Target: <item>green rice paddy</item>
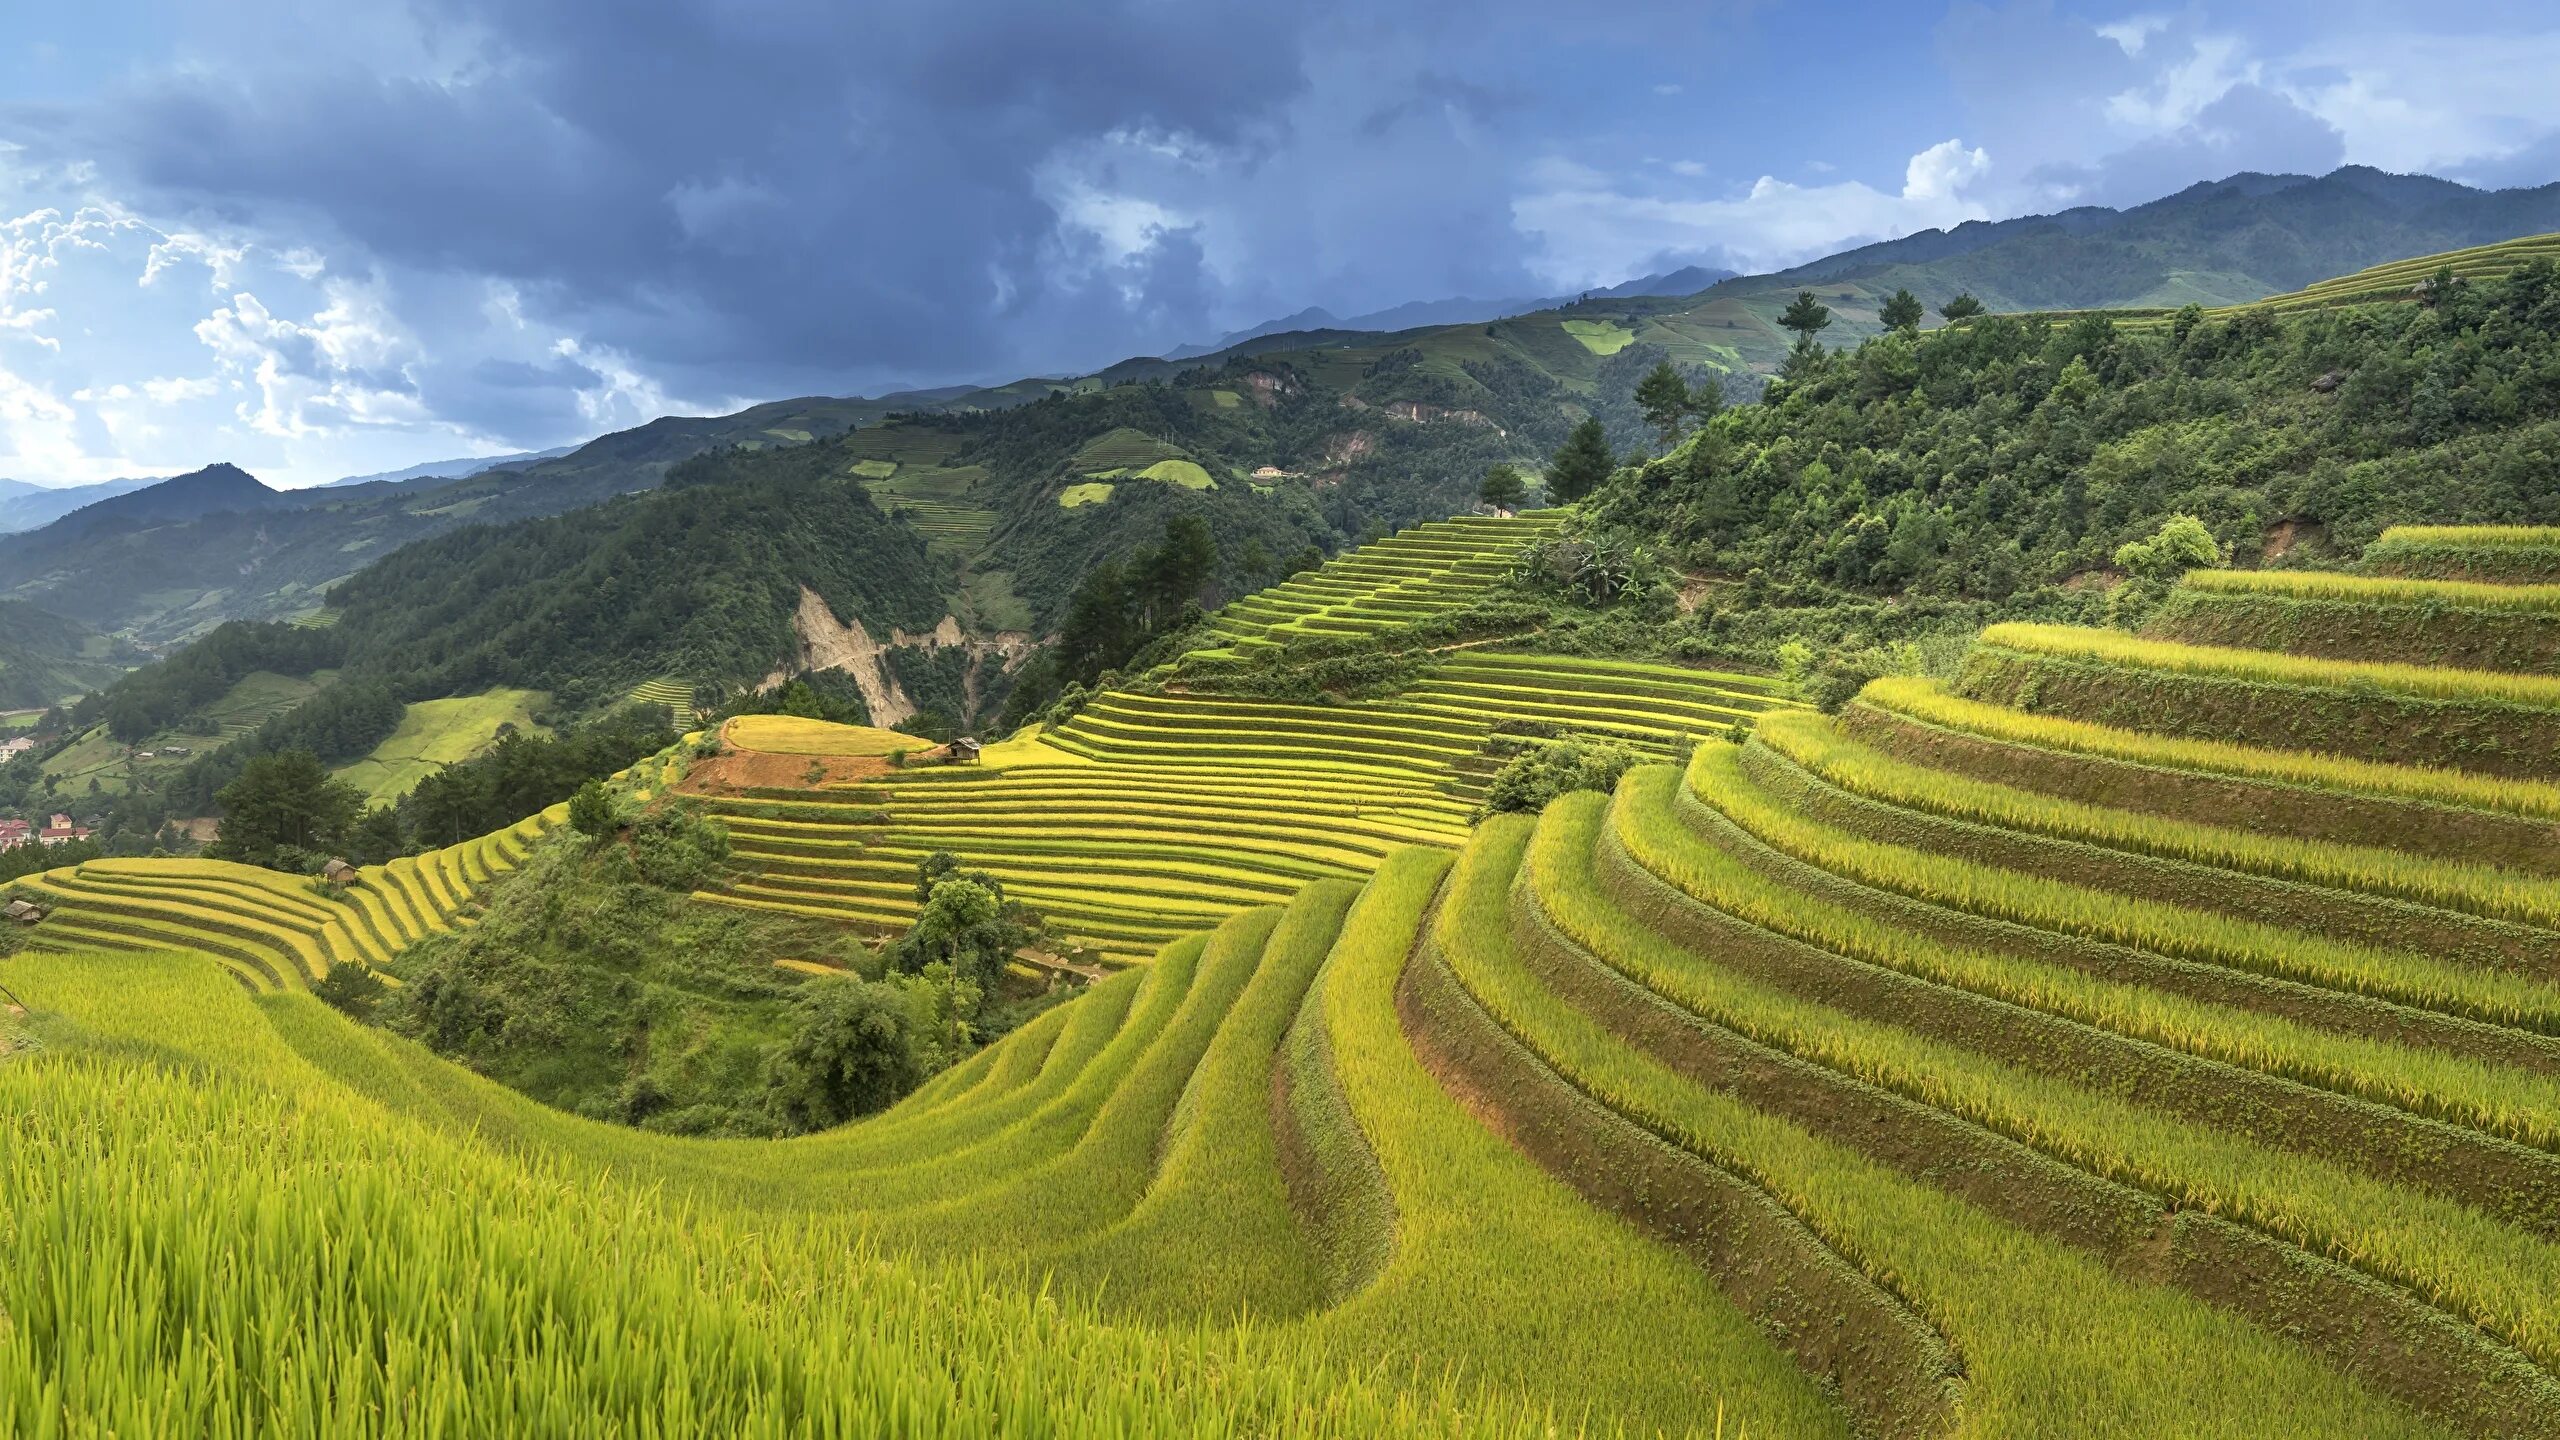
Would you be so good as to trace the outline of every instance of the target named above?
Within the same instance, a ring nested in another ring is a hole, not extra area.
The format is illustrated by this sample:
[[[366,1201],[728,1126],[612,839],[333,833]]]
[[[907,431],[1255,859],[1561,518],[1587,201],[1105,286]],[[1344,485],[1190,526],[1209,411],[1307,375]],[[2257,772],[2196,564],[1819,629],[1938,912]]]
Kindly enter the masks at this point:
[[[549,702],[544,692],[499,688],[476,695],[410,703],[395,731],[361,759],[338,768],[333,775],[364,790],[368,804],[389,804],[444,767],[475,757],[494,745],[502,727],[510,726],[526,734],[544,733],[532,717]]]
[[[742,865],[712,900],[896,928],[910,913],[914,861],[951,849],[1121,969],[871,1120],[792,1142],[670,1140],[552,1113],[293,993],[328,964],[452,923],[541,825],[372,872],[341,901],[300,879],[198,862],[91,862],[23,887],[61,907],[0,970],[31,1013],[0,1022],[0,1145],[0,1228],[23,1259],[0,1270],[0,1432],[321,1432],[357,1405],[372,1430],[748,1433],[2406,1437],[2560,1436],[2560,880],[2551,761],[2412,764],[2389,727],[2544,709],[2534,675],[2044,628],[2001,631],[1953,686],[1887,680],[1833,718],[1790,704],[1755,676],[1630,662],[1457,649],[1394,696],[1319,706],[1114,690],[1061,724],[958,765],[717,800]],[[1456,603],[1537,521],[1426,526],[1342,558],[1267,608],[1221,619],[1236,644]],[[1557,727],[1613,734],[1657,756],[1618,787],[1469,825],[1488,764]],[[2410,609],[2404,576],[2386,585],[2310,582],[2317,603]],[[2355,745],[2269,746],[2284,706]],[[2465,592],[2468,614],[2533,614],[2538,599]],[[2206,577],[2197,592],[2303,593]],[[623,783],[650,790],[675,773],[655,760]]]

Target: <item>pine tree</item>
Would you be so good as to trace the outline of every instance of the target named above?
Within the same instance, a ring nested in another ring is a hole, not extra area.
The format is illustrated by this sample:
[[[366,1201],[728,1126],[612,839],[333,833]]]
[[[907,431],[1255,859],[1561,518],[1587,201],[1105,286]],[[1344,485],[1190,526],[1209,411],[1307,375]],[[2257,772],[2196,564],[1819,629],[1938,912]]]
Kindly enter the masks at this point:
[[[1779,325],[1796,333],[1800,344],[1812,343],[1816,334],[1830,324],[1831,316],[1828,307],[1821,304],[1810,290],[1802,290],[1777,320]]]
[[[1691,397],[1688,385],[1668,359],[1658,362],[1635,387],[1634,398],[1645,419],[1660,434],[1663,451],[1668,452],[1677,444],[1682,423],[1691,410]]]
[[[1880,309],[1880,320],[1889,329],[1906,333],[1916,332],[1926,313],[1920,301],[1906,288],[1897,289]]]
[[[1605,481],[1617,466],[1601,422],[1595,416],[1579,423],[1550,461],[1545,480],[1550,499],[1568,504],[1584,498]]]
[[[1940,307],[1940,314],[1946,320],[1952,323],[1985,313],[1987,307],[1969,292],[1963,292],[1952,298]]]
[[[1526,496],[1526,483],[1517,468],[1507,463],[1498,463],[1488,468],[1479,488],[1479,498],[1486,504],[1498,510],[1517,510]]]

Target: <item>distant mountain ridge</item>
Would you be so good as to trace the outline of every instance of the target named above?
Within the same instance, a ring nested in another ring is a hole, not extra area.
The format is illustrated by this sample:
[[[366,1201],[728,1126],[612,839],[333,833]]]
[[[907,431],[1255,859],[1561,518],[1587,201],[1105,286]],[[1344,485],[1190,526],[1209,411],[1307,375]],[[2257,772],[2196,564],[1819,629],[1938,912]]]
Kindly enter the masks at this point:
[[[1459,297],[1440,300],[1411,302],[1343,319],[1317,305],[1292,314],[1229,334],[1214,343],[1185,345],[1166,352],[1162,359],[1178,360],[1215,354],[1271,335],[1308,332],[1393,332],[1422,327],[1483,322],[1575,303],[1575,296],[1489,300]],[[1609,297],[1685,295],[1699,292],[1737,272],[1693,265],[1645,276],[1588,294]]]
[[[577,443],[543,450],[425,462],[396,470],[342,478],[311,488],[328,489],[375,483],[403,483],[434,479],[462,479],[488,470],[539,461],[568,454],[579,448]]]
[[[264,510],[291,503],[284,492],[267,487],[239,467],[223,461],[201,469],[90,503],[39,531],[58,540],[98,532],[103,529],[193,520],[210,514]]]
[[[1401,513],[1415,492],[1443,485],[1460,461],[1533,461],[1553,447],[1551,431],[1584,413],[1600,414],[1620,448],[1648,443],[1628,396],[1637,375],[1661,359],[1718,376],[1735,399],[1749,395],[1782,363],[1793,338],[1776,321],[1798,290],[1813,289],[1832,315],[1822,343],[1849,346],[1880,332],[1883,300],[1904,287],[1932,308],[1968,291],[1997,311],[2241,303],[2389,261],[2560,230],[2560,184],[2495,192],[2352,166],[2321,177],[2237,174],[2121,211],[2091,207],[1916,233],[1765,275],[1716,278],[1692,266],[1511,316],[1373,332],[1342,323],[1257,335],[1208,354],[1134,357],[1080,378],[1033,377],[990,388],[947,387],[866,398],[783,400],[716,417],[665,417],[548,458],[510,462],[457,481],[368,481],[288,494],[281,505],[235,486],[232,510],[111,529],[90,540],[57,529],[0,538],[0,594],[155,644],[184,638],[226,618],[304,614],[329,586],[412,541],[468,523],[501,524],[566,511],[657,485],[670,466],[711,449],[796,447],[903,414],[962,417],[1134,383],[1179,382],[1232,415],[1297,390],[1327,402],[1287,454],[1234,452],[1239,467],[1355,474],[1372,514]],[[1056,518],[1031,508],[1006,544],[1015,564],[1029,564]],[[994,493],[1038,479],[993,455],[978,483]],[[984,512],[984,502],[956,492],[934,502]],[[1330,319],[1304,311],[1275,325]]]
[[[38,528],[89,504],[159,483],[157,478],[134,478],[71,486],[44,486],[21,481],[0,479],[0,535]]]

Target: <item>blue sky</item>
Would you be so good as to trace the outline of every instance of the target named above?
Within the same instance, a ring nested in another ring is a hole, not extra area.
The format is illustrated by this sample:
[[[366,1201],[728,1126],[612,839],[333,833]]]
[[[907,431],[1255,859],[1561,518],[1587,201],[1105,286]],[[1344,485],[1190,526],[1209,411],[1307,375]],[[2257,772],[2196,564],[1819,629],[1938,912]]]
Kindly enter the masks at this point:
[[[2504,186],[2560,180],[2560,18],[2544,4],[2081,3],[2077,0],[1399,4],[968,0],[894,6],[823,0],[91,0],[76,6],[0,0],[11,42],[0,50],[0,476],[62,484],[235,461],[275,483],[305,484],[437,458],[551,446],[651,418],[803,393],[846,393],[1087,369],[1319,304],[1346,314],[1421,298],[1558,294],[1692,261],[1761,270],[1911,230],[2087,203],[2130,204],[2242,169],[2318,172],[2353,162]]]

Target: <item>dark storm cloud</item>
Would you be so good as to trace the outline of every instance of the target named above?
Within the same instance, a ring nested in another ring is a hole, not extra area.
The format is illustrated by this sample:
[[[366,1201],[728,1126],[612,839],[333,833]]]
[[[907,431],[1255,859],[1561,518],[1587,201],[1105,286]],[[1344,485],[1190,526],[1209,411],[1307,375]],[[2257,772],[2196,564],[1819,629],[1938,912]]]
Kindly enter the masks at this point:
[[[1302,39],[1322,14],[1302,5],[1221,6],[1124,0],[1075,6],[975,3],[899,7],[783,2],[702,6],[425,0],[431,30],[474,37],[477,60],[443,83],[360,74],[191,69],[137,82],[102,106],[33,118],[68,155],[93,156],[115,176],[250,225],[298,210],[387,264],[511,278],[544,306],[646,360],[716,372],[742,365],[815,375],[885,365],[935,375],[1001,363],[1067,333],[1101,345],[1207,319],[1199,245],[1171,235],[1115,273],[1116,256],[1077,254],[1036,185],[1041,165],[1061,148],[1119,133],[1171,136],[1247,162],[1303,86]]]
[[[2123,206],[2142,204],[2201,180],[2247,171],[2275,174],[2324,174],[2345,162],[2345,140],[2337,129],[2289,99],[2254,84],[2240,84],[2199,110],[2191,122],[2170,134],[2141,142],[2092,164],[2040,167],[2028,179],[2070,193],[2077,203]]]

